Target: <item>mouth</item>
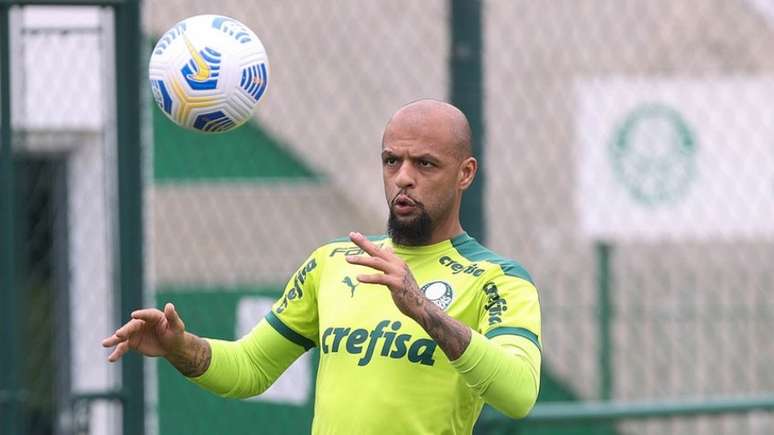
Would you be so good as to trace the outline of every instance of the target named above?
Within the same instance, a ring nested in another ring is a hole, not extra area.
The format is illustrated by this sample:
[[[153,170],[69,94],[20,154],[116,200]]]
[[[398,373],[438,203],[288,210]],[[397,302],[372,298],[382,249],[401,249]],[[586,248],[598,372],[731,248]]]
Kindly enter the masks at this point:
[[[419,204],[407,195],[403,194],[398,194],[395,198],[392,203],[392,209],[396,215],[406,215],[412,213],[417,207],[418,209]]]

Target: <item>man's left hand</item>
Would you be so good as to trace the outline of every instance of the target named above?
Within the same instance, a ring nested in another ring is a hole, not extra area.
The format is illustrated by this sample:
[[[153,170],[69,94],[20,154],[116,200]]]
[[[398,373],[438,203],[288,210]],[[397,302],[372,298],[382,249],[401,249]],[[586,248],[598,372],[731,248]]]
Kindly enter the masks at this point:
[[[352,232],[349,238],[369,256],[348,256],[347,261],[352,264],[367,266],[384,273],[367,275],[363,274],[356,276],[359,282],[384,285],[390,290],[393,301],[400,311],[420,324],[425,330],[442,349],[451,362],[458,359],[469,345],[472,333],[470,327],[449,316],[440,308],[427,300],[421,292],[407,264],[388,247],[382,248],[375,245],[361,234]]]
[[[346,258],[349,263],[366,266],[384,272],[379,274],[362,274],[357,276],[358,282],[384,285],[390,290],[394,303],[402,313],[416,320],[423,310],[423,305],[428,302],[421,292],[407,264],[388,247],[382,248],[378,247],[361,234],[356,232],[349,233],[350,239],[368,255],[350,256]]]

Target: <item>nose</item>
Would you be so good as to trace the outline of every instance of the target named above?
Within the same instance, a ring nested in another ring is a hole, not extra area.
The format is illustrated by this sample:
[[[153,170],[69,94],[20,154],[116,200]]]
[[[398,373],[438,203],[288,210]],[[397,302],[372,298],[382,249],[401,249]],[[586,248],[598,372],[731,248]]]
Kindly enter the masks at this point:
[[[411,165],[406,164],[402,164],[398,170],[395,179],[396,186],[401,189],[406,189],[415,187],[415,179],[414,175],[412,171]]]

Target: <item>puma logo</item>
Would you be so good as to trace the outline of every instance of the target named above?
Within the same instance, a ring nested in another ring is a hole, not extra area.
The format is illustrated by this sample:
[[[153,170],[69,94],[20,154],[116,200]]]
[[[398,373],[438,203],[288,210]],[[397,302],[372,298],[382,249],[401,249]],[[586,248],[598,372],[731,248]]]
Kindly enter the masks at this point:
[[[341,281],[351,289],[351,297],[354,297],[354,293],[356,288],[360,283],[354,284],[352,280],[349,276],[347,276]]]

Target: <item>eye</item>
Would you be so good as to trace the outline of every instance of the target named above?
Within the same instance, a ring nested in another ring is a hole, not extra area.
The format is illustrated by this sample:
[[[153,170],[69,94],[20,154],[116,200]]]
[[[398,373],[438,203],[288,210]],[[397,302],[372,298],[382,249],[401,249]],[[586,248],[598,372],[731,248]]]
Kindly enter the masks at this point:
[[[389,156],[383,158],[383,164],[386,166],[392,166],[396,164],[397,163],[397,159],[394,157]]]
[[[423,168],[429,168],[434,166],[435,165],[431,162],[427,160],[419,160],[418,165]]]

